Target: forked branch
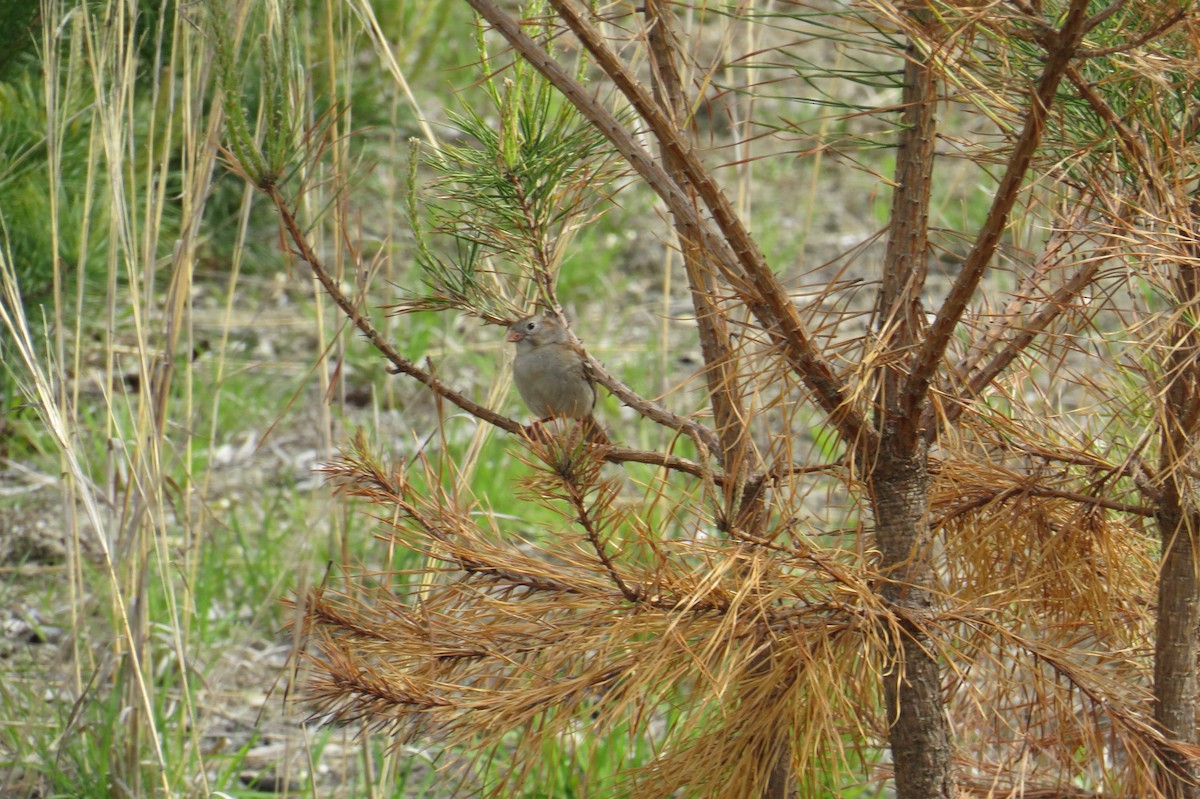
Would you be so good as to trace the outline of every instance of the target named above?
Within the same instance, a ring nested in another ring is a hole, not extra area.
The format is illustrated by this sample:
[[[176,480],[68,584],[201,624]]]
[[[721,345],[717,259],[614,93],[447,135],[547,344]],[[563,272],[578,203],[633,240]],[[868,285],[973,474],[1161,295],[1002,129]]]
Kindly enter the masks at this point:
[[[941,364],[954,332],[993,258],[1044,132],[1049,112],[1059,85],[1065,75],[1087,29],[1087,0],[1073,0],[1062,27],[1053,41],[1035,91],[1028,106],[1029,112],[994,196],[992,204],[974,244],[945,300],[940,307],[904,388],[904,403],[913,415],[920,414],[931,384]],[[936,432],[926,434],[936,437]]]

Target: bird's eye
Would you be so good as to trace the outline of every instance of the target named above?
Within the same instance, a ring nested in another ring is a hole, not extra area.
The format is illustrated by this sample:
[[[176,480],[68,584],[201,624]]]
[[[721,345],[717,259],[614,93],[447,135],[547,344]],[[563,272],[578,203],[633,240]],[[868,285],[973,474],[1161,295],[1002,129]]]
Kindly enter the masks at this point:
[[[527,331],[533,331],[536,327],[536,323],[530,320],[525,326]]]

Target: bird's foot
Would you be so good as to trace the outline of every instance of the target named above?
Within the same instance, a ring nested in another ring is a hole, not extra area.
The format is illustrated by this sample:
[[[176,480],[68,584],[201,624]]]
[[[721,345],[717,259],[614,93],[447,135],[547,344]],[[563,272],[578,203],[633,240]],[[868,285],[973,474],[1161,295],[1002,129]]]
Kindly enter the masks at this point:
[[[582,433],[583,440],[588,444],[598,446],[609,446],[610,442],[603,428],[593,418],[578,420],[550,416],[540,419],[523,428],[524,436],[534,442],[543,443],[577,437]]]

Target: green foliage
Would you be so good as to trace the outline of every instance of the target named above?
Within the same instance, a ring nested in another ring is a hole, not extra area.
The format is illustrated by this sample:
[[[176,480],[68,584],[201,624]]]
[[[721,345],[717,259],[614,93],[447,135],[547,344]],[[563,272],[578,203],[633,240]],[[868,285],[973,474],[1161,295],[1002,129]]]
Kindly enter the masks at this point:
[[[50,76],[41,64],[22,58],[9,61],[0,81],[0,220],[4,225],[12,262],[28,310],[51,304],[56,279],[63,294],[64,309],[92,311],[112,265],[111,219],[109,205],[96,197],[102,183],[97,172],[104,169],[107,162],[96,134],[100,104],[113,101],[102,94],[113,89],[105,80],[93,81],[74,65],[59,64],[59,70]],[[166,204],[154,208],[153,197],[138,191],[129,192],[141,219],[153,209],[162,242],[172,242],[178,237],[181,213],[178,199],[183,187],[177,170],[164,175]],[[161,52],[152,44],[162,45],[160,26],[174,17],[171,9],[154,6],[134,18],[135,35],[146,53],[143,75],[157,74],[160,69],[149,54]],[[146,93],[134,92],[131,102],[131,138],[165,146],[165,141],[152,130],[158,102]],[[150,147],[131,148],[125,177],[134,183],[155,168]],[[66,46],[79,45],[84,35],[76,24],[60,31]],[[9,3],[11,13],[29,13],[22,1]],[[46,89],[53,85],[55,106],[47,106]],[[177,163],[178,148],[168,162]]]
[[[503,82],[493,75],[484,80],[482,97],[460,98],[460,111],[449,114],[451,123],[460,134],[458,141],[427,152],[421,162],[439,175],[423,196],[432,196],[433,201],[418,199],[415,144],[409,174],[409,212],[417,243],[417,257],[427,291],[407,297],[399,306],[403,311],[458,309],[495,321],[515,318],[534,302],[546,308],[557,305],[557,282],[567,250],[578,228],[592,221],[596,205],[604,196],[611,156],[604,137],[529,66],[519,61],[506,72]],[[427,232],[445,243],[441,252],[429,243]],[[487,63],[487,53],[480,40],[481,59]]]
[[[270,28],[273,35],[263,34],[255,41],[257,53],[253,56],[247,55],[245,42],[234,40],[230,9],[222,2],[214,2],[209,7],[224,108],[228,141],[239,166],[255,186],[266,188],[283,180],[297,146],[296,135],[300,127],[300,119],[296,111],[303,107],[299,97],[299,63],[295,42],[294,5],[289,1],[276,6],[256,6],[259,15],[267,16],[276,11],[281,12]],[[252,124],[246,107],[248,100],[257,111],[256,123]],[[247,65],[254,65],[254,79],[246,81]],[[253,92],[248,93],[245,88],[248,83]]]
[[[23,71],[22,65],[33,50],[36,29],[35,25],[40,5],[40,0],[0,0],[0,82],[10,78],[13,71]]]
[[[56,270],[64,284],[64,291],[72,292],[77,265],[82,266],[84,274],[101,275],[105,216],[103,207],[89,203],[88,155],[90,146],[86,107],[82,102],[57,110],[69,120],[58,128],[55,143],[61,171],[54,175],[48,167],[48,118],[40,76],[34,70],[25,70],[0,86],[0,211],[13,264],[29,309],[50,301]],[[56,230],[46,225],[54,210],[61,223]],[[94,233],[84,238],[90,228]]]

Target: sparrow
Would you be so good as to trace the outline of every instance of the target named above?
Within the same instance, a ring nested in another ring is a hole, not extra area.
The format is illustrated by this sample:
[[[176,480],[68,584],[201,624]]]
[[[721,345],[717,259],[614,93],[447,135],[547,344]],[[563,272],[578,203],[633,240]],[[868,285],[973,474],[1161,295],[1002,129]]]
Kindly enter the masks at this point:
[[[607,438],[592,414],[597,394],[583,357],[570,345],[566,330],[557,320],[545,315],[534,315],[521,319],[510,326],[505,340],[517,345],[513,369],[514,381],[524,402],[539,419],[568,418],[583,421],[589,439],[596,443],[607,443]]]

